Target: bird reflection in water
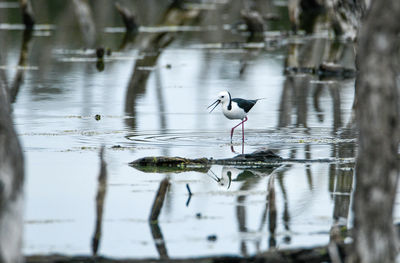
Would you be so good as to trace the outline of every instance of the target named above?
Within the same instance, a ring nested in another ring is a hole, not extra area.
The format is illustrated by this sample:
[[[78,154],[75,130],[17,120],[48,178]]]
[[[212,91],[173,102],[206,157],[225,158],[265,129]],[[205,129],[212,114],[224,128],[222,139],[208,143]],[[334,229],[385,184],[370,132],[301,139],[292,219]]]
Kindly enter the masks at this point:
[[[260,222],[256,232],[262,233],[265,226],[268,225],[269,236],[268,245],[270,248],[276,246],[276,236],[277,220],[278,211],[276,201],[275,179],[278,178],[278,185],[282,188],[281,191],[285,195],[283,196],[284,202],[283,221],[285,229],[290,233],[289,222],[290,218],[288,209],[286,192],[282,183],[281,179],[284,173],[289,167],[288,165],[282,165],[264,168],[242,169],[230,166],[223,166],[221,170],[221,174],[219,177],[211,168],[206,174],[220,186],[227,189],[231,188],[232,182],[240,183],[239,188],[238,187],[239,193],[236,198],[236,216],[240,233],[249,233],[254,231],[249,228],[247,220],[248,208],[246,205],[246,201],[250,194],[247,192],[256,188],[260,183],[265,182],[264,178],[267,178],[265,189],[266,189],[266,196],[264,210],[261,214]],[[248,244],[249,240],[243,238],[240,243],[241,252],[243,256],[248,255]],[[262,236],[253,241],[257,252],[262,252],[261,243]],[[290,235],[285,235],[284,240],[285,243],[290,242]]]
[[[277,167],[257,168],[251,169],[245,168],[247,169],[242,169],[231,166],[223,166],[221,171],[221,175],[219,176],[211,169],[207,173],[208,176],[216,182],[222,187],[226,187],[226,190],[230,188],[232,182],[242,182],[247,180],[260,179],[264,177],[275,173],[275,169],[276,170],[282,166]]]

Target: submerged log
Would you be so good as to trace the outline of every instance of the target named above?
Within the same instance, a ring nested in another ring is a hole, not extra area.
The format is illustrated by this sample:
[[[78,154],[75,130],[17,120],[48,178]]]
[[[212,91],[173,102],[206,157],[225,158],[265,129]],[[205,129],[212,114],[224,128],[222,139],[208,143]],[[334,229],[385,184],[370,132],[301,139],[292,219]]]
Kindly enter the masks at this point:
[[[159,166],[176,167],[190,165],[206,165],[209,163],[209,159],[205,158],[195,159],[191,159],[179,157],[171,157],[162,156],[158,157],[144,157],[136,160],[130,163],[131,166]]]
[[[281,157],[270,150],[261,149],[249,154],[240,154],[234,157],[222,159],[202,158],[193,159],[180,157],[156,156],[146,157],[140,158],[128,164],[129,165],[144,172],[181,172],[190,171],[207,172],[211,165],[229,165],[258,168],[267,168],[286,163],[324,163],[347,162],[354,162],[354,159],[347,159],[339,160],[334,158],[316,159],[306,159],[284,158]]]
[[[317,73],[319,76],[326,77],[334,77],[351,78],[355,77],[356,73],[356,70],[352,68],[348,68],[344,67],[341,65],[333,63],[321,63],[318,69]]]
[[[249,154],[240,154],[232,158],[223,159],[203,158],[192,159],[188,158],[178,157],[169,157],[165,156],[153,157],[145,157],[141,158],[129,163],[130,166],[137,167],[156,167],[173,168],[177,168],[185,170],[189,168],[202,170],[202,168],[206,168],[213,164],[252,164],[260,162],[264,162],[269,161],[270,163],[281,160],[282,158],[274,153],[270,150],[259,150]]]
[[[317,75],[322,78],[336,78],[341,79],[354,78],[356,75],[356,70],[352,68],[345,67],[341,65],[333,63],[329,63],[323,62],[317,67],[286,67],[285,70],[285,74],[310,74]]]

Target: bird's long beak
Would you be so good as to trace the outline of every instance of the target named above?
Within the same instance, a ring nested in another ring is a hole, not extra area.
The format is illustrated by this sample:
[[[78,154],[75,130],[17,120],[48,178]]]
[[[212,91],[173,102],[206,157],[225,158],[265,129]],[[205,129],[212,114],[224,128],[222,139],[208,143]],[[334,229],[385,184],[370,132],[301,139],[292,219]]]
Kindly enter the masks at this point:
[[[209,113],[210,113],[218,106],[221,101],[222,100],[217,99],[219,100],[217,100],[209,106],[208,105],[207,109],[211,107],[215,104],[215,105],[211,110]]]

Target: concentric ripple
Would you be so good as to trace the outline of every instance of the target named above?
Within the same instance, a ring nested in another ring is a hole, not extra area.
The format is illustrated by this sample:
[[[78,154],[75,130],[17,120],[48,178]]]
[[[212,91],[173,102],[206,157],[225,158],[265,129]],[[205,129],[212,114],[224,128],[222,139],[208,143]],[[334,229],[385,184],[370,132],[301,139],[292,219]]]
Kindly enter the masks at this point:
[[[354,136],[344,136],[337,134],[329,134],[326,130],[316,129],[293,129],[285,130],[277,129],[261,130],[245,130],[245,141],[247,145],[254,146],[269,146],[309,144],[327,145],[352,143],[356,142]],[[167,130],[165,131],[138,131],[129,134],[125,137],[135,145],[160,146],[166,145],[181,146],[212,147],[230,144],[230,131],[209,131],[187,130]],[[242,140],[241,131],[235,131],[233,138],[233,144],[241,144]]]
[[[184,146],[200,146],[209,147],[211,144],[216,145],[221,144],[225,144],[229,142],[229,134],[225,132],[196,131],[189,130],[181,131],[169,130],[164,132],[158,131],[136,132],[128,134],[126,138],[136,145],[159,146],[165,145]]]

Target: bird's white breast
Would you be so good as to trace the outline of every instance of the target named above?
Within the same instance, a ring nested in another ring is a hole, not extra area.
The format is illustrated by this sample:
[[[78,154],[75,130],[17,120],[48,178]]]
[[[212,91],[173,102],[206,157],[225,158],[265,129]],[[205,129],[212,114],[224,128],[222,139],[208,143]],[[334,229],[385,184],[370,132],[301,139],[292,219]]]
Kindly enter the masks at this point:
[[[238,107],[237,103],[233,101],[232,100],[231,107],[232,105],[231,110],[228,110],[228,107],[229,103],[223,103],[222,108],[223,110],[223,114],[229,119],[243,119],[245,118],[247,114],[246,113],[242,108]]]

